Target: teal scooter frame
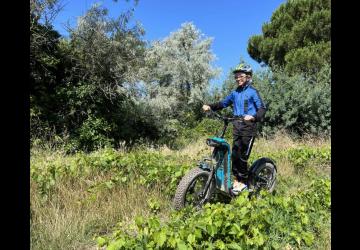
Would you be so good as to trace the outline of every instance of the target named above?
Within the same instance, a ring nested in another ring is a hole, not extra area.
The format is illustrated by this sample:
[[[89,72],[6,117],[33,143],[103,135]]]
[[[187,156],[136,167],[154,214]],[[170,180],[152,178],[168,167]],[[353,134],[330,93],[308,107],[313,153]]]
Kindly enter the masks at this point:
[[[233,180],[232,182],[231,149],[230,144],[224,138],[225,133],[230,122],[236,120],[244,121],[243,117],[224,117],[214,112],[211,112],[218,118],[224,122],[224,126],[220,135],[206,139],[206,144],[214,148],[211,157],[204,158],[198,165],[187,173],[181,180],[176,191],[173,202],[175,209],[180,209],[187,205],[191,205],[199,207],[213,198],[215,194],[219,194],[225,198],[230,199],[238,195],[232,191]],[[270,192],[274,191],[276,180],[277,168],[273,160],[269,158],[264,157],[257,160],[250,166],[247,182],[248,189],[250,193],[256,193],[262,189],[268,190]],[[249,154],[252,146],[253,139],[247,153]]]

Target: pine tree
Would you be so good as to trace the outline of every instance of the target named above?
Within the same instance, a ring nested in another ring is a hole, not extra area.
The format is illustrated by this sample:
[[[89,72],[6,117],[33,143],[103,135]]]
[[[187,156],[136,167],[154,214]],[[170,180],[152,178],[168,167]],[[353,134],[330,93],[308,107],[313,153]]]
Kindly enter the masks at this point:
[[[265,63],[271,67],[280,66],[284,67],[287,72],[291,73],[300,72],[312,74],[318,71],[326,63],[330,63],[331,48],[331,13],[330,0],[289,0],[280,6],[272,15],[270,22],[264,24],[262,28],[262,35],[255,35],[250,38],[248,44],[248,52],[253,59],[259,62]]]

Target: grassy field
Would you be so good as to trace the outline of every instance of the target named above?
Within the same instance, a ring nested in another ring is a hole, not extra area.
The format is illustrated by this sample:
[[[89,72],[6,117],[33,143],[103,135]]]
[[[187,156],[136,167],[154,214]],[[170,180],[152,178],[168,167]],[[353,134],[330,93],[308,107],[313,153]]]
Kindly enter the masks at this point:
[[[31,185],[30,189],[31,203],[31,249],[98,249],[96,240],[99,235],[103,237],[113,234],[114,230],[130,228],[136,218],[140,216],[147,218],[156,215],[162,225],[166,225],[173,213],[171,205],[171,200],[177,184],[186,171],[195,166],[196,162],[211,152],[210,148],[206,146],[202,138],[182,149],[175,151],[165,147],[161,148],[142,147],[130,150],[124,149],[117,151],[110,149],[99,150],[90,154],[80,153],[72,155],[67,155],[59,149],[55,151],[37,148],[31,148]],[[315,177],[329,179],[331,171],[330,162],[330,143],[329,139],[311,138],[304,138],[300,140],[294,140],[283,134],[267,140],[261,138],[256,141],[253,147],[251,161],[260,156],[269,156],[276,160],[279,176],[276,196],[291,197],[304,190],[313,182]],[[330,249],[330,220],[327,216],[328,220],[320,221],[316,229],[314,242],[305,246],[290,241],[286,243],[280,240],[279,249]]]

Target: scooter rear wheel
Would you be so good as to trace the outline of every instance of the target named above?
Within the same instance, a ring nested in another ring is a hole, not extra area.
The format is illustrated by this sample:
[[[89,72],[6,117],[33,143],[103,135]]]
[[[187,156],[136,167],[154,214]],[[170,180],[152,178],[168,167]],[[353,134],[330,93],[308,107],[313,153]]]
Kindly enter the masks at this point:
[[[250,177],[248,181],[249,185],[249,187],[255,191],[258,191],[262,189],[269,191],[270,193],[274,191],[275,186],[276,182],[276,177],[277,173],[276,168],[271,162],[264,162],[256,168],[253,173]]]

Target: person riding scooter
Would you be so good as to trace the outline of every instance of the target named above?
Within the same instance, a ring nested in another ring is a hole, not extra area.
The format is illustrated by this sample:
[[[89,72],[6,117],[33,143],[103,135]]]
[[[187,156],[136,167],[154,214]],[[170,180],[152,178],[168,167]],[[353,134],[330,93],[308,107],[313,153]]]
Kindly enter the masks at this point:
[[[232,170],[235,177],[233,188],[233,192],[236,193],[240,192],[247,188],[248,168],[248,159],[250,155],[252,146],[253,145],[257,130],[256,128],[257,122],[262,121],[266,111],[266,107],[257,90],[252,85],[252,69],[249,65],[241,64],[234,69],[233,73],[238,86],[229,95],[219,102],[201,106],[204,111],[214,110],[212,111],[220,110],[233,104],[233,115],[236,117],[243,117],[244,121],[237,120],[233,121],[233,136],[232,159]]]

